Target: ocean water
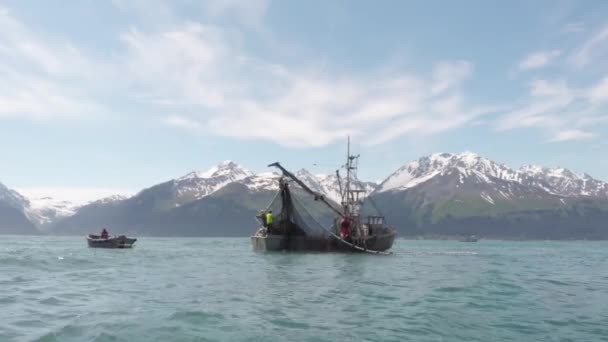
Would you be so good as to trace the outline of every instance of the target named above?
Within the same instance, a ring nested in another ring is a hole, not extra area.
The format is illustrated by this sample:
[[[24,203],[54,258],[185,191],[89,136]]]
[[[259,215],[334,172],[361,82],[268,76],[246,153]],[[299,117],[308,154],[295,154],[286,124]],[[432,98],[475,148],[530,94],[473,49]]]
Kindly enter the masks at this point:
[[[517,242],[483,241],[476,243],[461,243],[453,241],[397,241],[392,256],[344,254],[254,254],[247,239],[181,239],[141,238],[133,250],[108,250],[87,248],[83,237],[26,237],[0,236],[0,341],[354,341],[608,341],[608,242]]]

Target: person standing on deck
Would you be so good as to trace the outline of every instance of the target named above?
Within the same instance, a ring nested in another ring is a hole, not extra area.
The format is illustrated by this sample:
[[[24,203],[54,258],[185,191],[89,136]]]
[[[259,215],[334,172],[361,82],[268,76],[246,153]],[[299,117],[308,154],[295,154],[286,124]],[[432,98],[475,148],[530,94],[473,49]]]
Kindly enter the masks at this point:
[[[266,212],[263,210],[261,210],[259,216],[258,216],[263,225],[263,227],[267,227],[266,218]]]
[[[266,214],[266,227],[269,228],[272,226],[273,220],[273,215],[271,210],[269,210]]]
[[[350,235],[350,221],[349,219],[345,217],[342,221],[340,226],[341,230],[341,238],[344,239],[348,238]]]
[[[103,239],[107,239],[109,238],[109,234],[105,228],[104,227],[101,233],[101,238]]]

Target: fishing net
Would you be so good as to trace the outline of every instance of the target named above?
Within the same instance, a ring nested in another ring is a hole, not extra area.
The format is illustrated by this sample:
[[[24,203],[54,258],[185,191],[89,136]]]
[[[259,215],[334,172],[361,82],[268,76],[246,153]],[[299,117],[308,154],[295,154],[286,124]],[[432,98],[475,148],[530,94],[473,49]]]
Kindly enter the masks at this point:
[[[334,221],[335,216],[331,210],[322,202],[314,199],[314,196],[306,192],[293,182],[282,181],[281,187],[285,186],[288,188],[280,190],[268,207],[266,211],[272,211],[274,219],[272,225],[268,228],[272,233],[279,234],[302,235],[313,237],[326,237],[330,234],[326,230],[333,230],[332,226]]]

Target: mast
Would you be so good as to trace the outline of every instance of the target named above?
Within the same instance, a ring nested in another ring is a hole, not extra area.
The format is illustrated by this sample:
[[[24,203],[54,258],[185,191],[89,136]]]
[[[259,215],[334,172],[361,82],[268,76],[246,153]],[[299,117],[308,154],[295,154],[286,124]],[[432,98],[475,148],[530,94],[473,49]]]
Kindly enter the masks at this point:
[[[347,141],[347,161],[345,166],[347,173],[345,183],[344,195],[345,199],[343,202],[344,215],[348,217],[352,217],[357,216],[358,212],[355,212],[358,210],[357,205],[361,203],[359,203],[360,198],[359,194],[365,190],[355,190],[351,189],[352,185],[352,179],[356,177],[356,161],[359,157],[359,155],[351,155],[350,150],[350,135]]]
[[[281,170],[284,175],[294,181],[305,191],[313,196],[315,200],[319,200],[341,217],[353,218],[359,214],[359,205],[361,204],[360,193],[365,192],[365,190],[351,190],[352,178],[356,176],[356,171],[357,167],[355,162],[359,157],[359,155],[350,155],[350,136],[348,136],[347,147],[347,160],[345,167],[347,172],[343,194],[342,208],[338,209],[329,201],[325,197],[325,195],[312,190],[292,173],[283,167],[280,163],[276,162],[267,166],[271,167],[275,167]],[[342,188],[338,171],[336,171],[340,188]]]
[[[350,212],[349,208],[350,202],[350,171],[351,167],[350,162],[350,136],[348,136],[347,141],[347,160],[346,167],[347,171],[346,184],[345,190],[346,192],[346,202],[344,206],[345,214],[346,217],[350,216]]]

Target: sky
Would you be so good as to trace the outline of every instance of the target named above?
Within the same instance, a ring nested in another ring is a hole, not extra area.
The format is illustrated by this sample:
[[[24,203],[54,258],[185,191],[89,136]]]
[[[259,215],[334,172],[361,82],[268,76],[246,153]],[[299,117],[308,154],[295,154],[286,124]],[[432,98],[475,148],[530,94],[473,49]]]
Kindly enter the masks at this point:
[[[224,160],[233,160],[255,172],[268,171],[267,164],[278,160],[291,169],[306,168],[315,173],[332,173],[344,161],[347,137],[351,136],[353,152],[361,154],[360,178],[380,181],[404,163],[432,153],[472,151],[515,168],[525,164],[561,166],[608,181],[608,1],[357,1],[223,0],[189,1],[125,0],[103,1],[92,0],[49,2],[24,0],[0,0],[0,182],[28,194],[47,194],[68,199],[132,192],[195,170],[204,170]]]

